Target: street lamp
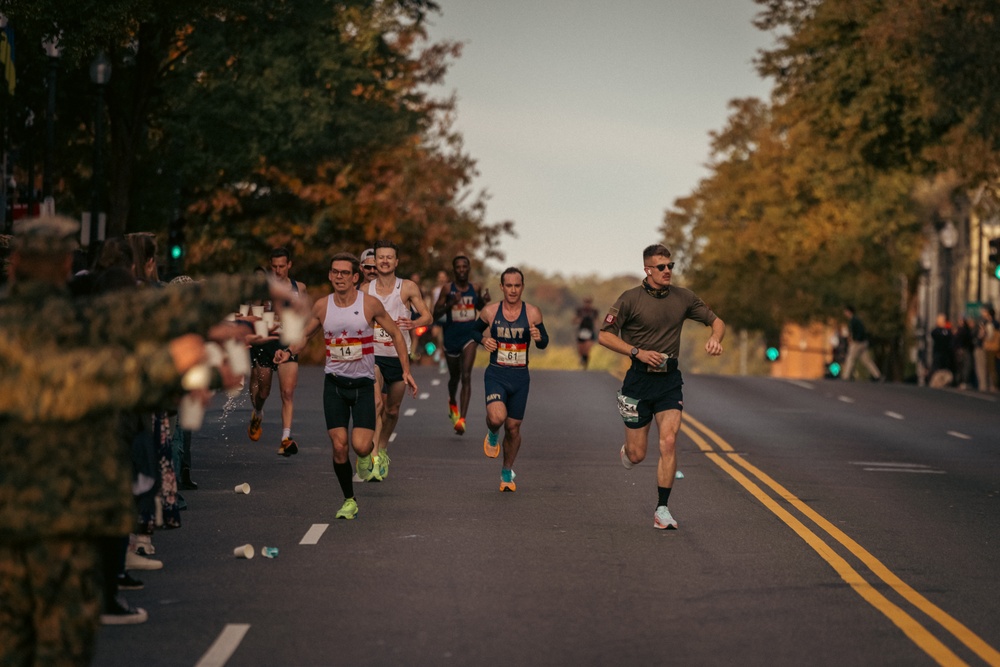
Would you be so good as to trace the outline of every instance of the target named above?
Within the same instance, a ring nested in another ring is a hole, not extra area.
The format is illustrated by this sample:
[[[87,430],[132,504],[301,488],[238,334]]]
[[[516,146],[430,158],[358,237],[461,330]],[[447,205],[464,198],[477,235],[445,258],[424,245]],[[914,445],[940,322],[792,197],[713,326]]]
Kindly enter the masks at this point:
[[[950,321],[951,315],[951,303],[952,261],[952,250],[958,242],[958,231],[952,222],[949,220],[939,233],[940,244],[945,249],[945,287],[944,312]]]
[[[105,53],[101,50],[90,64],[90,77],[97,89],[95,109],[94,152],[91,211],[88,237],[91,257],[94,256],[98,239],[98,227],[100,216],[102,200],[101,196],[103,172],[102,155],[104,128],[103,114],[104,110],[104,94],[105,88],[111,78],[112,66]]]
[[[54,145],[54,122],[56,95],[56,81],[58,62],[62,52],[59,42],[59,35],[57,34],[43,39],[42,46],[48,58],[49,67],[47,84],[48,100],[46,119],[46,141],[43,168],[43,182],[42,186],[43,206],[42,214],[54,214],[55,210],[54,203],[52,177],[52,160]]]

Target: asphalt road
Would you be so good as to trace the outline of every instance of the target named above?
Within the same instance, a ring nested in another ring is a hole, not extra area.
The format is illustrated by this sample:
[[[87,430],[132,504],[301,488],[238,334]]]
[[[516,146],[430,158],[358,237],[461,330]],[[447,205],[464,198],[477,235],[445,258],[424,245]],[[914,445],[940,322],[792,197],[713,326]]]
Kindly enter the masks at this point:
[[[179,530],[157,532],[153,539],[164,570],[136,573],[147,585],[127,598],[151,613],[145,625],[101,628],[96,666],[215,665],[838,665],[1000,664],[1000,405],[995,397],[898,385],[687,376],[684,429],[679,442],[680,470],[670,504],[681,529],[661,532],[651,527],[656,500],[655,457],[627,472],[617,461],[623,430],[615,406],[616,378],[600,373],[534,371],[514,494],[498,492],[500,461],[485,458],[481,371],[476,370],[468,434],[454,435],[447,418],[445,376],[424,366],[416,374],[422,396],[405,400],[386,482],[355,485],[361,513],[353,522],[333,519],[343,499],[333,473],[321,405],[321,368],[303,368],[296,398],[295,434],[301,453],[288,459],[276,455],[280,429],[277,386],[269,401],[260,443],[245,437],[250,405],[245,395],[209,412],[204,429],[195,435],[193,476],[201,488],[184,493],[189,505]],[[233,558],[233,548],[248,542],[257,548],[252,560]],[[275,559],[260,557],[264,545],[280,549]],[[252,486],[249,496],[232,492],[243,481]]]

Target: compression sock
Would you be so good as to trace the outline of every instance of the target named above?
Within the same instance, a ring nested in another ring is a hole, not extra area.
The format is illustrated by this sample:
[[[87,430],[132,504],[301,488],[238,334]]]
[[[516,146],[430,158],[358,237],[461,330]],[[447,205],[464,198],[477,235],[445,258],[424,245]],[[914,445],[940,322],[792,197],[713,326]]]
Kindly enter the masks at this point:
[[[284,428],[282,432],[282,439],[290,439],[291,429],[292,428]]]
[[[658,487],[658,502],[657,507],[662,506],[667,506],[671,488]]]
[[[345,498],[351,498],[354,496],[353,489],[353,473],[349,459],[347,462],[341,463],[333,462],[333,468]]]

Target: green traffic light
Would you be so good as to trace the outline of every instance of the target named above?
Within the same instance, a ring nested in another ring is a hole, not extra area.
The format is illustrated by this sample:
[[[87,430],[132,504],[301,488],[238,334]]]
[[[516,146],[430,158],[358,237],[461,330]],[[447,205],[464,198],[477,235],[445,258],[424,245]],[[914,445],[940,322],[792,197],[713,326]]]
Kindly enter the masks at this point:
[[[765,354],[767,359],[772,362],[778,360],[780,353],[778,348],[772,346],[767,348]]]
[[[833,362],[828,366],[830,374],[834,377],[839,377],[841,370],[841,365],[837,362]]]
[[[1000,264],[998,264],[994,270],[994,274],[995,278],[1000,279]]]
[[[179,245],[173,245],[170,250],[171,258],[175,260],[180,259],[183,255],[183,248]]]
[[[433,355],[437,349],[435,342],[427,342],[425,345],[425,350],[427,355]]]

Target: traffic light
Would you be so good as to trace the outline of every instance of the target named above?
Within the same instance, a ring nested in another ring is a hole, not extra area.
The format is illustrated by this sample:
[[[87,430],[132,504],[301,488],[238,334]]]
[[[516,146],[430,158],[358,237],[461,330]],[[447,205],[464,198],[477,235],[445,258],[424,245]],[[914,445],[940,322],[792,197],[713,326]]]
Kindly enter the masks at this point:
[[[183,218],[179,218],[171,222],[168,233],[168,254],[171,268],[175,270],[180,270],[183,266],[182,262],[185,255],[185,226],[186,222]]]
[[[989,249],[988,262],[992,269],[993,275],[998,279],[1000,279],[1000,238],[989,239]]]
[[[780,349],[775,345],[768,345],[765,350],[765,356],[768,361],[773,362],[777,361],[780,357]]]
[[[839,377],[842,367],[840,363],[836,361],[832,361],[834,362],[829,363],[827,367],[828,377],[835,378]]]

